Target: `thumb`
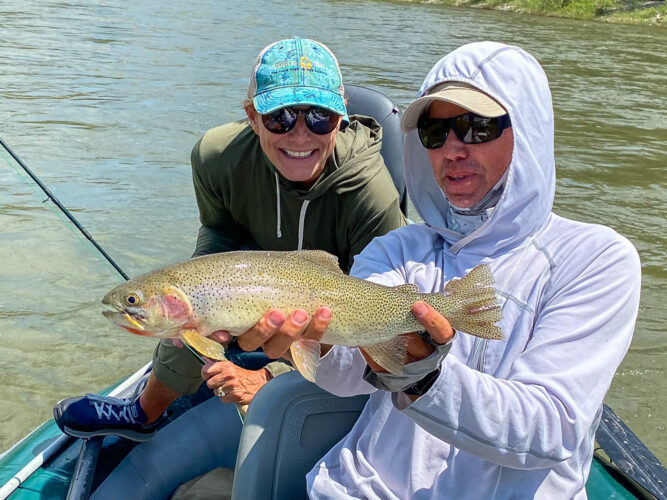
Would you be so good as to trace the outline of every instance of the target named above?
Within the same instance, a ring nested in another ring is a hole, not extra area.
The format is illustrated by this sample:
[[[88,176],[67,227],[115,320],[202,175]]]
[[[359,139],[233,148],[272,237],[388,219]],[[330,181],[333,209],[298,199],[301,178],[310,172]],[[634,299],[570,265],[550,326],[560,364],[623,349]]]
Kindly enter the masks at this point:
[[[454,336],[454,331],[447,319],[426,302],[418,301],[412,306],[412,312],[417,320],[426,330],[434,341],[439,344],[444,344],[450,341]]]

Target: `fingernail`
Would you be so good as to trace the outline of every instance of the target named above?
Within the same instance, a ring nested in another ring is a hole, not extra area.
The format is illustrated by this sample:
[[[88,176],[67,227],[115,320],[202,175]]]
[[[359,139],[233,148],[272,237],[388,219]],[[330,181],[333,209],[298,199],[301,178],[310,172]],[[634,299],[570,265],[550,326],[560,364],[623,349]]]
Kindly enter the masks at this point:
[[[300,310],[296,310],[293,314],[293,319],[298,325],[302,325],[307,321],[308,317],[308,316],[304,311]]]
[[[281,326],[284,323],[285,319],[283,315],[278,311],[271,311],[269,315],[269,323],[271,326],[276,328]]]
[[[327,319],[327,320],[331,318],[332,314],[330,309],[325,307],[321,307],[318,312],[319,316],[323,319]]]
[[[412,310],[414,315],[420,317],[424,316],[426,314],[427,310],[426,304],[422,302],[419,302],[415,303]]]

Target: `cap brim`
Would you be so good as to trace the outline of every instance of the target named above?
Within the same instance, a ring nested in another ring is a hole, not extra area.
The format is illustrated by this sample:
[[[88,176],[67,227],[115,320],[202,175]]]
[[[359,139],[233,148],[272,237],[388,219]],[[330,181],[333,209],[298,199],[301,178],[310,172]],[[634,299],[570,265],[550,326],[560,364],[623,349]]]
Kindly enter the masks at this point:
[[[470,85],[460,82],[448,82],[439,86],[436,91],[418,99],[411,103],[405,111],[402,117],[401,124],[401,128],[403,132],[407,132],[412,129],[416,128],[419,119],[433,101],[442,101],[451,103],[459,106],[469,111],[485,117],[499,117],[508,113],[497,101],[480,90]]]
[[[343,97],[337,93],[322,89],[313,87],[296,86],[272,90],[256,95],[253,99],[253,103],[257,112],[261,114],[267,114],[283,107],[305,105],[318,106],[329,110],[340,115],[347,116],[346,106]]]

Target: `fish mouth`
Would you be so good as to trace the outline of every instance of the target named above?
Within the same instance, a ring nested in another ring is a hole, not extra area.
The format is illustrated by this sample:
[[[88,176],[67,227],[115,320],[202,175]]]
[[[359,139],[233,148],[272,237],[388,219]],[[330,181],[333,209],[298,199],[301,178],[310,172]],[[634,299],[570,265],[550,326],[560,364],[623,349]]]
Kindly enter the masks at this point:
[[[142,336],[154,336],[151,332],[147,331],[145,327],[141,322],[144,318],[133,312],[123,309],[114,308],[102,311],[103,316],[116,325],[126,330],[131,333]]]

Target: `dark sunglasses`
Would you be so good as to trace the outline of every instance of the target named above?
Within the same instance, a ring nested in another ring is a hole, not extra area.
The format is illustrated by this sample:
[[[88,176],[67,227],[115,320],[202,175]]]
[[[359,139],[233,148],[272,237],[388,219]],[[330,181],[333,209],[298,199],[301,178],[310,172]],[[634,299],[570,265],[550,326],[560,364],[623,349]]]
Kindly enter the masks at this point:
[[[271,132],[277,134],[284,134],[293,129],[296,124],[299,113],[304,115],[306,124],[309,130],[318,135],[324,135],[333,131],[338,124],[339,115],[329,110],[319,107],[314,106],[307,109],[295,109],[292,107],[285,107],[265,115],[261,115],[264,126]]]
[[[508,114],[494,118],[488,118],[472,113],[467,113],[446,119],[438,118],[432,118],[425,114],[420,117],[417,126],[419,137],[424,147],[428,149],[438,149],[444,145],[450,131],[453,130],[457,138],[465,144],[475,144],[487,142],[497,139],[507,127],[511,127],[511,122]]]

